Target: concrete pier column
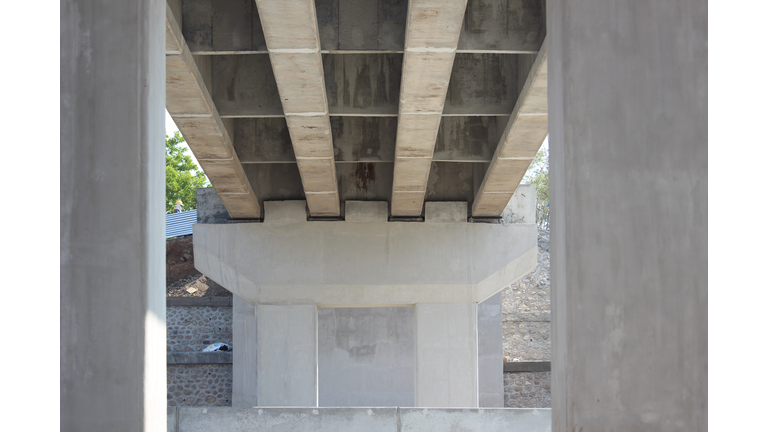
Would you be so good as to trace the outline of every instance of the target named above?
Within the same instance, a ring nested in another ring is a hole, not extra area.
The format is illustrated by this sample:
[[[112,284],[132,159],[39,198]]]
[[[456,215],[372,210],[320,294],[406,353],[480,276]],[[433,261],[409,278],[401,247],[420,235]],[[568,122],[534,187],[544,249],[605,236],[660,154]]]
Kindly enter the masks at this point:
[[[233,295],[233,368],[232,407],[252,407],[257,405],[256,389],[257,365],[257,337],[256,308],[243,300],[238,295]]]
[[[575,1],[547,1],[547,12],[551,226],[552,320],[552,431],[707,431],[707,180],[707,2],[696,0],[668,2],[639,2],[631,0],[583,0]]]
[[[60,4],[60,425],[60,431],[166,431],[167,420],[164,210],[165,0],[146,0],[105,2],[62,0]]]
[[[415,304],[415,407],[478,407],[478,361],[477,308],[475,303],[460,303],[456,304]]]
[[[317,367],[317,305],[258,305],[256,309],[257,325],[257,399],[259,406],[318,406]]]
[[[478,339],[478,373],[479,407],[504,407],[503,346],[503,334],[502,293],[501,291],[483,302],[477,305]]]

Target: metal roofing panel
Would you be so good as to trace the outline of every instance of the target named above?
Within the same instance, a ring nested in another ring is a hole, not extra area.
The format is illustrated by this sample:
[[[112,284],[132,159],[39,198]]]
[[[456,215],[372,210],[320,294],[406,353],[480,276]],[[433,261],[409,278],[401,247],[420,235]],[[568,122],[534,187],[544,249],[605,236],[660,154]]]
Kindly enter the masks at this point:
[[[197,221],[197,213],[196,209],[177,213],[166,214],[166,238],[188,235],[192,234],[192,225]]]

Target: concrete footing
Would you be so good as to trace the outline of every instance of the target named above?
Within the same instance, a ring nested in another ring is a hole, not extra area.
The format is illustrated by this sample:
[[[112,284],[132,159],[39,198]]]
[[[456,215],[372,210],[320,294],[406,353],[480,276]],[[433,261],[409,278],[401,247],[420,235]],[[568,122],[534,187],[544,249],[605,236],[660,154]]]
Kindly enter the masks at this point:
[[[477,408],[472,409],[371,407],[347,408],[293,408],[287,407],[259,408],[206,408],[181,407],[168,409],[168,432],[207,432],[216,430],[238,432],[258,432],[262,431],[277,432],[311,431],[328,432],[422,432],[426,431],[543,432],[551,432],[551,415],[549,409]]]

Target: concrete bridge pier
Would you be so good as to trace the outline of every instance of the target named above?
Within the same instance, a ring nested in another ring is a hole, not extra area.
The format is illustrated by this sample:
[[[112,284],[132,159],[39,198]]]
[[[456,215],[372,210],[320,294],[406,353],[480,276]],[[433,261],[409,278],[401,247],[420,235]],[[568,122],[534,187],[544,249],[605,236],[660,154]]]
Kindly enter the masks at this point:
[[[235,326],[244,315],[248,317],[247,322],[253,326],[246,331],[235,331],[234,340],[237,355],[234,359],[233,406],[243,407],[256,406],[320,406],[319,394],[318,327],[318,309],[316,305],[261,305],[250,307],[242,304],[235,309]],[[477,305],[473,303],[443,304],[422,303],[413,306],[413,389],[416,407],[479,407],[478,339]],[[392,385],[387,388],[371,389],[393,393],[398,390]],[[333,383],[335,388],[343,387],[346,383]],[[255,314],[257,320],[249,319]],[[358,339],[367,335],[356,335]]]
[[[234,362],[233,406],[373,406],[476,407],[481,406],[479,362],[478,305],[536,267],[536,225],[531,223],[468,223],[466,202],[427,202],[424,222],[389,222],[387,202],[346,202],[344,221],[308,221],[305,201],[266,202],[264,223],[195,224],[195,262],[198,269],[237,295],[234,323],[235,355]],[[532,202],[515,202],[518,220],[532,220]],[[501,348],[495,354],[500,375],[502,366]],[[482,406],[498,406],[502,403],[482,402]],[[526,200],[533,201],[534,194],[528,193]]]

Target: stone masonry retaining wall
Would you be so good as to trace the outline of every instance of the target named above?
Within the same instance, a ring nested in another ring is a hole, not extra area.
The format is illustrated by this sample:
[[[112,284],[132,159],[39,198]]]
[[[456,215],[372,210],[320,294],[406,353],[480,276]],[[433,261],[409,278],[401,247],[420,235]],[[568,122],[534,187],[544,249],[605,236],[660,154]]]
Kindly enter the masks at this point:
[[[168,406],[215,406],[219,407],[231,406],[232,382],[232,364],[196,364],[194,365],[167,365],[168,385]]]
[[[531,273],[504,290],[502,296],[503,330],[503,348],[504,362],[522,362],[551,361],[550,316],[550,275],[549,230],[539,230],[538,243],[539,248],[537,268]],[[550,384],[550,372],[504,373],[505,407],[526,408],[547,408],[551,407]]]
[[[216,342],[222,342],[232,345],[232,307],[193,307],[169,306],[166,311],[167,323],[167,351],[188,352],[201,351],[207,346]]]
[[[168,306],[166,311],[167,319],[167,352],[200,352],[207,346],[216,342],[224,342],[234,347],[232,337],[232,307],[184,306]],[[168,384],[168,406],[231,406],[232,382],[232,364],[168,364],[167,368]]]

